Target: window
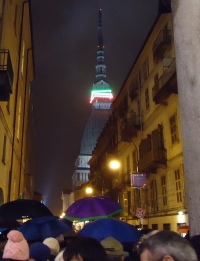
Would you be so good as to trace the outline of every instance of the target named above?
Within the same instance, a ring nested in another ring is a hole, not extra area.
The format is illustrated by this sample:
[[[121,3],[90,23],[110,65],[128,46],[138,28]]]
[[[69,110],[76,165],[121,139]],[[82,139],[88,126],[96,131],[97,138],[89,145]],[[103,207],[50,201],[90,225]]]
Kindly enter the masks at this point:
[[[152,211],[156,211],[158,210],[157,195],[157,186],[156,181],[155,179],[151,181],[150,184],[150,195],[151,209]]]
[[[17,140],[19,141],[20,127],[21,113],[21,98],[20,96],[19,103],[18,115],[17,122]]]
[[[140,189],[139,188],[135,188],[134,191],[134,200],[135,212],[137,208],[141,208],[141,198]]]
[[[137,157],[137,151],[135,151],[137,150],[133,151],[132,155],[133,161],[133,172],[137,172],[137,163],[138,165],[137,160],[138,160]]]
[[[163,224],[163,230],[171,230],[171,226],[170,223],[167,223]]]
[[[159,80],[158,75],[157,73],[154,77],[154,87],[156,93],[159,89]]]
[[[179,141],[178,134],[177,118],[177,114],[175,112],[170,118],[170,126],[171,138],[172,144],[174,144],[178,142]]]
[[[137,103],[138,115],[140,116],[141,115],[141,111],[140,100],[138,100]]]
[[[162,176],[161,179],[161,184],[162,194],[162,198],[163,206],[167,206],[167,196],[166,181],[166,176]]]
[[[158,230],[158,224],[152,224],[152,230]]]
[[[127,192],[125,192],[123,193],[124,207],[127,207],[128,206],[127,197]]]
[[[149,99],[149,91],[148,87],[145,91],[145,104],[146,110],[148,110],[150,106]]]
[[[130,165],[130,157],[129,155],[126,159],[126,165],[127,169],[126,173],[125,180],[126,183],[130,183],[130,172],[131,174]]]
[[[132,211],[131,206],[131,191],[127,191],[127,199],[128,203],[127,201],[128,207],[128,215],[131,215],[131,209]]]
[[[136,78],[136,81],[138,89],[142,88],[141,87],[141,76],[140,71],[139,71]]]
[[[177,125],[177,118],[176,113],[174,114],[170,117],[170,128],[171,136],[172,144],[176,143],[178,140]]]
[[[144,80],[146,80],[148,78],[149,74],[149,63],[148,56],[143,64],[143,72]]]
[[[22,45],[21,59],[21,73],[23,76],[24,68],[25,54],[25,44],[23,40]]]
[[[7,102],[6,107],[9,114],[10,114],[10,98]]]
[[[183,201],[182,194],[181,178],[181,176],[180,169],[176,169],[174,172],[175,176],[175,180],[176,192],[176,199],[177,203],[181,203]]]
[[[131,174],[130,173],[130,156],[128,156],[126,160],[127,162],[127,173]]]
[[[4,135],[3,146],[2,159],[2,163],[5,164],[6,164],[6,145],[7,139],[6,135]]]

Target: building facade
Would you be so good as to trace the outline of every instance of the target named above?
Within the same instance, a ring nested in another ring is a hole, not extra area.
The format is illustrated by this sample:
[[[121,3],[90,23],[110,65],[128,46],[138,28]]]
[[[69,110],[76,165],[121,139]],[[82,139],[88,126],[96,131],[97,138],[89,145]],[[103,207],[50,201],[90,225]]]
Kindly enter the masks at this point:
[[[0,87],[0,205],[6,202],[17,199],[20,197],[27,198],[34,198],[34,144],[33,139],[35,135],[34,128],[32,100],[31,99],[31,83],[34,77],[34,65],[33,50],[31,22],[30,5],[30,1],[14,0],[1,0],[0,3]]]
[[[170,229],[176,231],[178,227],[188,223],[188,218],[185,197],[184,170],[180,118],[180,114],[176,73],[176,63],[173,36],[173,26],[171,13],[167,9],[160,8],[158,16],[142,48],[135,61],[133,66],[112,106],[113,112],[104,129],[101,134],[89,163],[91,168],[91,184],[95,189],[98,183],[102,188],[102,193],[120,202],[124,208],[124,212],[121,217],[130,223],[140,227],[148,227],[154,229]],[[146,181],[143,186],[137,186],[137,184],[131,184],[131,179],[133,172],[137,175],[146,175]],[[119,170],[110,170],[108,166],[108,161],[116,156],[121,164]]]

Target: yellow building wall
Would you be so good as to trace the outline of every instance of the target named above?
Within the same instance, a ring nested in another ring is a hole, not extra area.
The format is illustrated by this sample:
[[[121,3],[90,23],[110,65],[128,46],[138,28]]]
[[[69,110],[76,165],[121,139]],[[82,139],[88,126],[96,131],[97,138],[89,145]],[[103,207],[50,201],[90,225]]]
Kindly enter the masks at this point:
[[[27,125],[28,121],[28,109],[30,101],[30,85],[34,75],[32,48],[31,27],[31,23],[29,9],[29,2],[20,0],[15,0],[11,1],[4,1],[5,4],[2,8],[2,32],[0,42],[0,49],[9,49],[14,75],[12,90],[12,93],[8,102],[0,101],[0,183],[0,188],[2,188],[4,196],[4,203],[8,201],[17,199],[24,190],[25,189],[24,176],[26,172],[26,168],[25,164],[26,160]],[[7,137],[5,163],[2,162],[1,158],[3,151],[3,146],[4,134]],[[33,193],[33,187],[32,189],[32,195]]]
[[[142,81],[142,85],[137,98],[132,101],[128,98],[128,113],[132,111],[137,112],[138,110],[138,99],[140,102],[141,111],[140,118],[142,126],[136,137],[132,138],[133,143],[123,142],[119,134],[118,157],[121,163],[121,167],[118,173],[118,183],[122,182],[122,176],[130,171],[134,171],[135,167],[133,164],[133,152],[136,151],[135,146],[139,149],[139,145],[141,140],[147,137],[153,130],[157,129],[158,125],[162,125],[163,127],[164,146],[167,152],[167,168],[158,168],[156,173],[147,173],[147,188],[143,189],[140,189],[141,199],[141,206],[147,211],[146,216],[142,222],[144,225],[148,225],[150,229],[153,224],[158,224],[158,229],[163,229],[163,224],[169,223],[171,228],[176,231],[178,223],[188,223],[187,213],[182,216],[182,222],[179,222],[180,216],[177,212],[182,211],[186,213],[184,182],[184,173],[182,149],[180,114],[178,98],[178,94],[171,94],[165,103],[156,104],[153,100],[152,89],[155,83],[154,78],[157,73],[159,78],[163,73],[163,59],[154,64],[152,48],[155,41],[159,33],[167,24],[168,28],[171,32],[172,42],[171,46],[165,53],[165,57],[173,59],[175,55],[173,40],[173,31],[171,14],[162,14],[148,39],[146,44],[120,92],[114,105],[115,109],[119,108],[120,104],[127,96],[129,97],[129,89],[132,82],[138,73],[141,70],[145,60],[148,56],[149,66],[149,75],[147,79]],[[141,225],[141,222],[135,216],[135,211],[138,206],[134,206],[134,189],[127,185],[123,187],[121,195],[121,201],[124,207],[124,212],[123,214],[129,222],[137,225]],[[169,119],[175,112],[177,116],[178,135],[179,141],[172,145]],[[151,211],[150,204],[151,194],[149,185],[152,180],[156,180],[157,188],[157,198],[158,210],[153,212]],[[177,203],[176,186],[174,170],[180,169],[181,180],[182,202]],[[167,200],[167,205],[163,206],[163,200],[161,178],[164,174],[166,176]],[[148,87],[149,93],[149,108],[146,110],[145,103],[145,91]],[[128,190],[131,195],[131,204],[127,204]],[[118,131],[120,134],[120,127],[121,121],[119,116],[118,121]],[[127,166],[127,158],[130,157],[130,170]]]

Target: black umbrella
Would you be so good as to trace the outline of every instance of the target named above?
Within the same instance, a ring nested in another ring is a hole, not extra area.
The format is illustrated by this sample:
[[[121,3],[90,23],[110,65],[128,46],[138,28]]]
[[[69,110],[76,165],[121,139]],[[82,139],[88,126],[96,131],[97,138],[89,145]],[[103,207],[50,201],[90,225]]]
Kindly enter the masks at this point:
[[[7,233],[11,230],[14,229],[18,229],[21,225],[20,223],[15,220],[1,220],[0,223],[0,236],[2,233],[5,238],[6,238]]]
[[[11,220],[15,219],[15,220],[19,219],[28,218],[34,218],[42,216],[53,216],[53,215],[49,209],[42,203],[38,201],[34,200],[24,199],[20,199],[6,203],[1,206],[0,207],[0,220]]]
[[[21,225],[20,223],[15,220],[11,220],[11,219],[9,220],[0,220],[0,229],[4,228],[9,229],[16,229],[20,227]]]

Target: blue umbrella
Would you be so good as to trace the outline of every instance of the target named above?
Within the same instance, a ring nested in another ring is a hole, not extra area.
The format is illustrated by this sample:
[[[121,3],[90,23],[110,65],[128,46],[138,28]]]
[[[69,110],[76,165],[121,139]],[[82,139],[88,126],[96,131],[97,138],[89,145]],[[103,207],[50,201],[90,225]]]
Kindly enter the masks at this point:
[[[123,244],[128,243],[134,243],[138,242],[142,235],[141,235],[140,231],[138,231],[136,227],[127,223],[126,222],[114,219],[108,219],[103,219],[95,221],[91,223],[87,223],[79,233],[82,236],[91,237],[97,239],[98,241],[102,241],[104,239],[108,237],[112,237],[114,238]]]
[[[46,238],[51,237],[56,237],[68,231],[71,231],[70,227],[56,217],[54,216],[45,216],[41,217],[35,218],[24,223],[23,223],[19,229],[20,232],[22,232],[26,240],[33,241],[42,241]]]

